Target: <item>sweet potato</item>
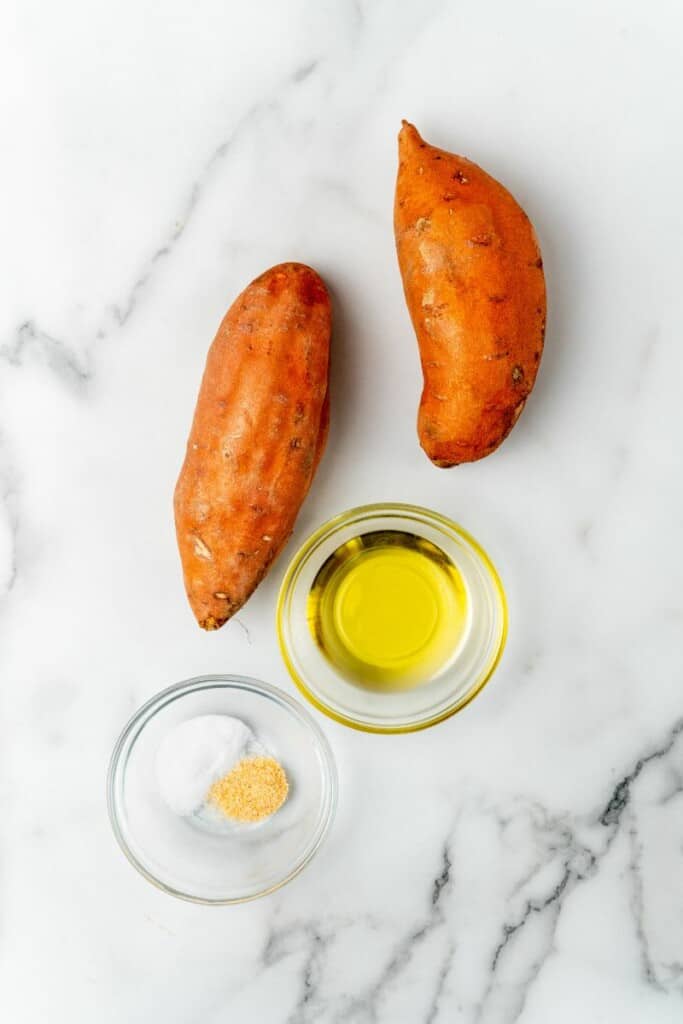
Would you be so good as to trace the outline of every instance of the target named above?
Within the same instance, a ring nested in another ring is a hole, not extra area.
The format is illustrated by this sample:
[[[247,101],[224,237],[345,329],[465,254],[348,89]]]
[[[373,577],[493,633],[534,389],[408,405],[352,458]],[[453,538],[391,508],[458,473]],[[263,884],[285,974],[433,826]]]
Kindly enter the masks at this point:
[[[309,266],[286,262],[267,271],[247,287],[228,310],[209,351],[185,458],[175,491],[175,522],[188,599],[199,625],[206,630],[218,629],[244,604],[263,577],[290,535],[325,446],[329,417],[328,372],[331,313],[329,296],[322,280]]]
[[[419,345],[424,382],[418,418],[418,434],[425,453],[438,466],[447,467],[482,458],[496,449],[512,429],[534,384],[543,348],[546,310],[544,272],[538,243],[530,220],[508,191],[474,162],[425,144],[414,126],[404,121],[399,137],[399,163],[394,212],[396,244],[406,300]]]

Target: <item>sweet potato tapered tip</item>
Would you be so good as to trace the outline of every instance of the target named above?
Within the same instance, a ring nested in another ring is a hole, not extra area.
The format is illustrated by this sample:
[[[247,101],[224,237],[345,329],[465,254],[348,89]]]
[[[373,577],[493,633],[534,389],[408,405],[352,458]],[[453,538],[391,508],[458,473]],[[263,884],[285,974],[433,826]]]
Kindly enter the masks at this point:
[[[406,119],[402,119],[399,136],[405,138],[412,137],[421,141],[421,137],[416,127],[411,122]]]

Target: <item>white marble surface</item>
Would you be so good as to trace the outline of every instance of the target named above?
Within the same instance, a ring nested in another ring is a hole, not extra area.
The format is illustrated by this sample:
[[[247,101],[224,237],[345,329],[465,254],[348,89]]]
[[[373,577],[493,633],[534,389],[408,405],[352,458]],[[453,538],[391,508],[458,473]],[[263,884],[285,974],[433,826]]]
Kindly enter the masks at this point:
[[[12,1],[3,7],[0,51],[2,125],[0,359],[0,1012],[7,1023],[352,1024],[666,1024],[683,1019],[683,763],[681,467],[682,290],[681,13],[677,3],[624,0],[495,3],[292,0],[288,2]],[[189,613],[180,582],[170,502],[207,346],[231,298],[257,273],[283,258],[310,261],[329,281],[336,300],[332,425],[328,452],[297,526],[294,545],[327,516],[352,504],[381,499],[418,500],[454,517],[478,535],[499,564],[512,604],[510,644],[495,680],[465,713],[424,734],[379,739],[322,722],[339,760],[342,799],[333,835],[308,870],[281,893],[246,907],[211,909],[184,904],[154,890],[130,868],[113,842],[105,812],[104,781],[109,749],[128,714],[160,687],[203,671],[241,671],[292,689],[276,651],[273,604],[290,547],[240,617],[216,635],[200,634]],[[418,361],[399,283],[391,227],[396,135],[402,116],[413,119],[429,140],[477,159],[515,191],[538,227],[548,272],[550,312],[546,350],[536,391],[514,433],[497,455],[448,473],[431,467],[416,445]]]

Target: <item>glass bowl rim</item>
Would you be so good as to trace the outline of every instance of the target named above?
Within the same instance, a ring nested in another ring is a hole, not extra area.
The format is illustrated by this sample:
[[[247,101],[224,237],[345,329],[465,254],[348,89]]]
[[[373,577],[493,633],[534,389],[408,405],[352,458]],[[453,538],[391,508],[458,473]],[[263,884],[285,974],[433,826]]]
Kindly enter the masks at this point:
[[[335,759],[330,744],[310,712],[299,702],[277,687],[253,677],[226,673],[197,675],[171,685],[158,692],[142,704],[126,722],[116,741],[110,758],[106,783],[108,816],[116,841],[129,862],[149,882],[158,889],[187,902],[204,905],[234,905],[250,902],[276,891],[298,876],[314,857],[328,833],[336,812],[338,797],[338,777]],[[182,891],[158,878],[136,855],[129,846],[120,823],[119,802],[116,794],[122,754],[128,747],[128,755],[148,723],[164,708],[176,700],[195,692],[212,689],[242,689],[272,699],[300,720],[311,735],[320,756],[323,791],[320,820],[315,833],[304,854],[294,866],[281,880],[258,891],[241,896],[209,898]]]
[[[485,549],[467,530],[446,516],[426,507],[402,502],[379,502],[355,506],[326,520],[306,539],[291,558],[279,591],[276,610],[276,627],[281,656],[294,683],[305,698],[318,710],[338,723],[363,732],[381,735],[393,735],[421,731],[448,719],[463,709],[483,690],[497,668],[506,645],[509,623],[507,599],[499,573]],[[416,519],[425,519],[443,533],[454,533],[475,551],[493,584],[500,605],[502,620],[500,638],[492,660],[481,679],[459,699],[437,714],[424,720],[410,721],[394,726],[384,726],[351,718],[332,709],[310,689],[306,681],[298,672],[290,655],[285,635],[285,606],[298,573],[322,540],[344,527],[374,515],[379,516],[397,512]]]

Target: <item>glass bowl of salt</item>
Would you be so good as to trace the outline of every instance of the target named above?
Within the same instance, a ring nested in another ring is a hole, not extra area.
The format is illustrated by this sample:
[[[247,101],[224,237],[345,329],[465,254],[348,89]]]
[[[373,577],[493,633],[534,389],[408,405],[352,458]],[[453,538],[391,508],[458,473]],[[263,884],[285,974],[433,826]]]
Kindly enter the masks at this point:
[[[331,749],[316,723],[300,704],[275,687],[248,677],[212,674],[181,682],[157,694],[134,714],[117,740],[110,763],[107,791],[109,814],[115,837],[129,861],[151,883],[172,895],[198,903],[227,904],[244,902],[271,893],[299,874],[318,850],[332,822],[336,806],[337,776]]]

